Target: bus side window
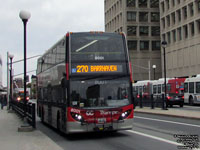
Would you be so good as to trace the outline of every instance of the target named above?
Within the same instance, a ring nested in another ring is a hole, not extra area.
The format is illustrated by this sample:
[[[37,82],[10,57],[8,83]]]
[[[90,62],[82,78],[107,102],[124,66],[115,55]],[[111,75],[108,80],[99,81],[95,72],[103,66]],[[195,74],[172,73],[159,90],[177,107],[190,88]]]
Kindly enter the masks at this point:
[[[189,93],[194,93],[194,82],[190,82],[189,85]]]
[[[188,83],[184,83],[184,93],[188,93]]]
[[[157,92],[157,86],[155,85],[153,85],[153,94],[156,94]]]

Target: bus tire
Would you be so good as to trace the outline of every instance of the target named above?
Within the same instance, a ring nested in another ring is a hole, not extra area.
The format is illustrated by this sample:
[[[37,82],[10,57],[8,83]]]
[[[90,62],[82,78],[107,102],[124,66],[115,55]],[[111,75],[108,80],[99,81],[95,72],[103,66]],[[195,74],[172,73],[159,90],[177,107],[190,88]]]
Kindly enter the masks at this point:
[[[191,96],[189,99],[189,105],[192,106],[194,105],[193,97]]]
[[[57,131],[60,132],[60,113],[58,111],[57,116]]]

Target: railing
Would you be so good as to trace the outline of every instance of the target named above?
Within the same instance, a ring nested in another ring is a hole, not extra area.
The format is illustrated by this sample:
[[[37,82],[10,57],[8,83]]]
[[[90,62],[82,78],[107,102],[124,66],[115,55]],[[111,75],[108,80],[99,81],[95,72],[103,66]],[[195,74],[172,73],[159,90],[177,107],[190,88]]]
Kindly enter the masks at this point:
[[[164,98],[164,94],[159,96],[153,96],[153,94],[151,95],[146,97],[141,95],[137,96],[134,97],[135,101],[135,105],[139,106],[141,108],[145,107],[143,106],[147,107],[151,107],[153,109],[156,107],[163,108],[161,109],[166,109],[166,102]]]
[[[30,125],[34,128],[36,128],[36,113],[35,111],[36,107],[34,103],[28,102],[27,101],[26,105],[22,102],[14,101],[14,99],[11,103],[11,106],[14,111],[21,117],[24,118],[25,116],[27,120]],[[26,116],[24,112],[24,110],[26,112]]]

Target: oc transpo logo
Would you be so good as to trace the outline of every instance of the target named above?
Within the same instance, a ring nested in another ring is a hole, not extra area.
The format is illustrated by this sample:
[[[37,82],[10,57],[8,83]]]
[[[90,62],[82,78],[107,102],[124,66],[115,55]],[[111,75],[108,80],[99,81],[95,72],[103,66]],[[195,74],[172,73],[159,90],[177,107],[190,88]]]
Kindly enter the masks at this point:
[[[92,111],[86,111],[86,116],[93,116],[94,114],[94,112]]]

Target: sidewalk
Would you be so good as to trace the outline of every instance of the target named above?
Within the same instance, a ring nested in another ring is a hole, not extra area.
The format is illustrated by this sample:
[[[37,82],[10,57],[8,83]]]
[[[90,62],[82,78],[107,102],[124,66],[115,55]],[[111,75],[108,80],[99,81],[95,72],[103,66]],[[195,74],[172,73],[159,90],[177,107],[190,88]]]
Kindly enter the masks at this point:
[[[168,108],[168,110],[163,110],[160,108],[156,108],[152,109],[149,107],[145,107],[141,108],[137,106],[135,110],[134,109],[135,113],[143,113],[150,114],[161,115],[175,117],[185,118],[194,119],[200,120],[200,113],[198,111],[184,110],[176,110],[172,108]]]
[[[57,144],[44,134],[38,130],[34,130],[33,132],[18,132],[18,127],[20,127],[23,123],[21,119],[14,113],[8,113],[6,107],[4,107],[4,110],[0,110],[0,149],[3,150],[51,150],[49,149],[56,150],[62,150],[62,148],[57,145]]]

